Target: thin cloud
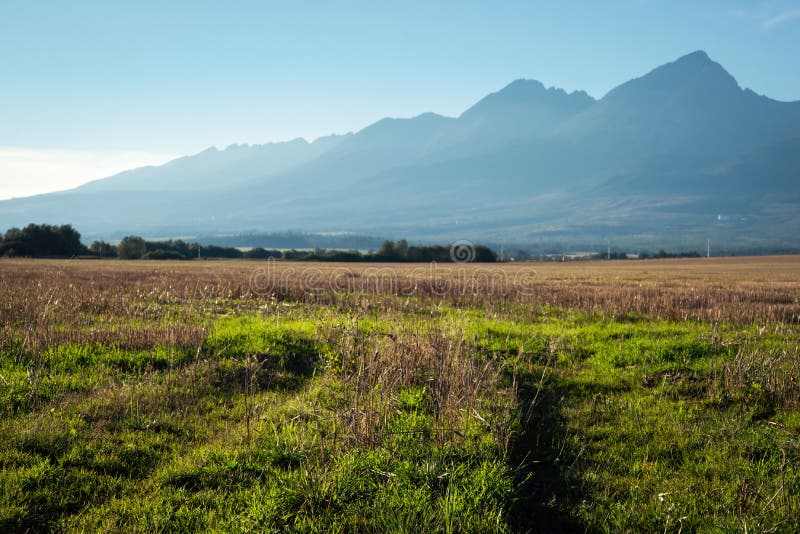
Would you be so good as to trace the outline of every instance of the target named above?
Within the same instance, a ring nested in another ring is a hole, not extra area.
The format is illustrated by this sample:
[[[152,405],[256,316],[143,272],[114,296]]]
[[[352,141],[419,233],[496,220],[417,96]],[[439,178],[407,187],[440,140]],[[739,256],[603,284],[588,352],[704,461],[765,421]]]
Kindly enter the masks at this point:
[[[777,15],[766,20],[762,23],[763,29],[770,30],[781,24],[795,20],[800,20],[800,9],[794,9],[792,10],[785,11]]]
[[[162,164],[170,160],[174,156],[143,152],[121,151],[96,151],[61,149],[36,149],[4,146],[0,146],[0,199],[25,196],[70,189],[92,180],[105,177],[137,167]]]

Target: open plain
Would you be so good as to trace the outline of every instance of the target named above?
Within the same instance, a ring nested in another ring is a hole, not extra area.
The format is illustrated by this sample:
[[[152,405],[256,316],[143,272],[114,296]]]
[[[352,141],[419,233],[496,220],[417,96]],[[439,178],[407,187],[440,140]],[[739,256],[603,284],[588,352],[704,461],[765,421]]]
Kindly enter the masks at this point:
[[[800,526],[800,257],[777,257],[486,264],[377,264],[233,261],[0,260],[0,531],[443,531],[695,531],[794,532]]]

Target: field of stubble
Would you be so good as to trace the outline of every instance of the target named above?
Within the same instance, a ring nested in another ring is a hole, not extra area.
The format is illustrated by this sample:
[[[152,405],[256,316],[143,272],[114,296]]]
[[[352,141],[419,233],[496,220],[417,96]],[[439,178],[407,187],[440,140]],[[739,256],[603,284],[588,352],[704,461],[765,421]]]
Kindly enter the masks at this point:
[[[0,260],[0,531],[300,531],[305,532],[698,531],[796,532],[800,527],[800,257],[781,257],[475,265],[348,264],[228,261],[161,262]]]

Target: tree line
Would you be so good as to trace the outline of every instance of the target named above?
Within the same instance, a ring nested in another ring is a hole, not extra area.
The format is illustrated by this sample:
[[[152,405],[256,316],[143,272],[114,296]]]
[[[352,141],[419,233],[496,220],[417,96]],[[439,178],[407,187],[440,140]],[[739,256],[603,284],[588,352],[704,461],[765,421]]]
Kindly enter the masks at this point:
[[[195,243],[188,243],[182,240],[148,241],[139,236],[125,236],[116,246],[102,241],[94,241],[88,249],[97,255],[105,257],[116,257],[123,259],[184,260],[197,258],[264,259],[282,257],[281,251],[255,248],[244,251],[233,247],[205,246]]]
[[[444,263],[453,262],[450,246],[432,245],[426,245],[410,246],[404,238],[398,241],[385,240],[377,251],[363,252],[356,250],[338,250],[316,249],[312,251],[302,251],[294,250],[284,251],[282,258],[303,261],[367,262],[437,262]],[[487,263],[485,262],[497,262],[497,256],[490,248],[477,244],[471,251],[469,261]]]
[[[13,228],[7,230],[0,241],[0,256],[11,257],[71,257],[88,253],[87,247],[82,244],[80,234],[70,225],[64,225],[30,224],[23,229]]]
[[[312,250],[275,250],[260,248],[244,250],[232,247],[208,246],[177,240],[149,241],[139,236],[131,235],[124,237],[117,245],[100,240],[94,241],[87,247],[81,241],[81,234],[70,225],[30,224],[24,228],[12,228],[5,232],[0,243],[0,257],[66,258],[80,257],[117,258],[121,259],[184,260],[199,258],[264,259],[280,259],[306,261],[369,262],[452,262],[450,247],[437,245],[427,246],[410,246],[406,240],[384,241],[380,248],[374,251],[316,249]],[[473,248],[470,259],[477,262],[493,262],[497,260],[496,254],[487,247],[478,245]]]
[[[70,225],[30,224],[23,228],[12,228],[6,231],[0,240],[0,257],[67,258],[81,256],[91,256],[103,258],[138,259],[188,259],[200,257],[213,258],[245,258],[262,259],[283,257],[281,251],[256,248],[245,251],[234,248],[211,246],[203,246],[197,243],[188,243],[181,240],[148,241],[138,236],[127,236],[116,245],[103,241],[94,241],[87,247],[81,241],[81,234]]]

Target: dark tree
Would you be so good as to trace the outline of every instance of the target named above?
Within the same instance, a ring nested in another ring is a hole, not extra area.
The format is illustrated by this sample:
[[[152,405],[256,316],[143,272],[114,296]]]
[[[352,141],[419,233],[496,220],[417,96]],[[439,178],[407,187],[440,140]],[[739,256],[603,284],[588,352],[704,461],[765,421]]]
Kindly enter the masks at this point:
[[[475,253],[473,261],[478,262],[487,263],[496,262],[497,260],[497,254],[486,246],[479,245],[474,248]]]
[[[147,251],[147,244],[140,236],[125,236],[117,246],[118,256],[122,259],[140,259]]]
[[[385,240],[378,251],[377,255],[386,258],[393,258],[397,256],[394,242],[390,240]]]
[[[400,258],[404,259],[407,257],[409,248],[408,243],[406,239],[402,239],[397,241],[394,247],[395,254]]]
[[[97,256],[106,258],[113,257],[117,257],[117,251],[116,247],[104,241],[99,241],[95,240],[89,247],[89,251],[93,254]]]

